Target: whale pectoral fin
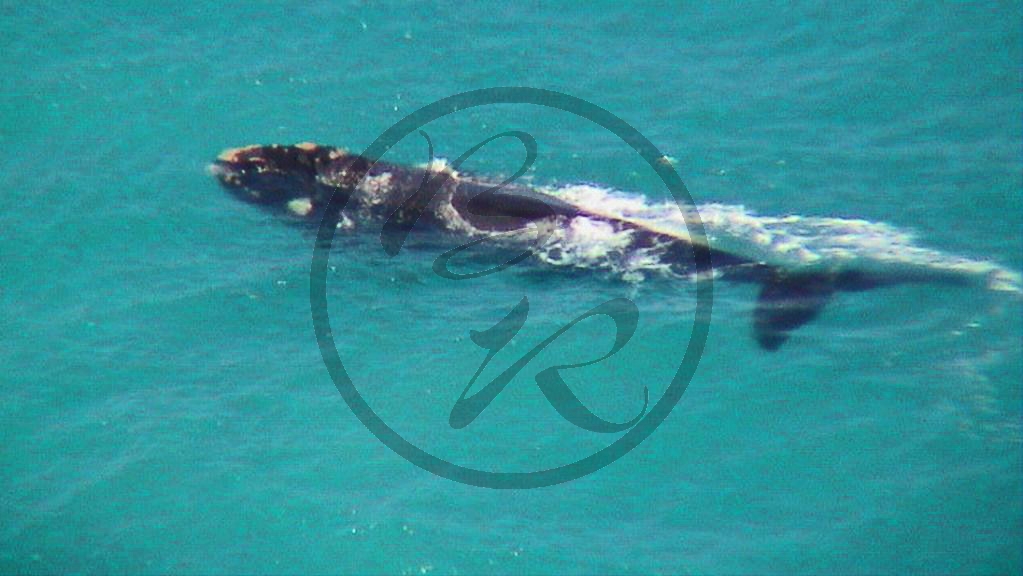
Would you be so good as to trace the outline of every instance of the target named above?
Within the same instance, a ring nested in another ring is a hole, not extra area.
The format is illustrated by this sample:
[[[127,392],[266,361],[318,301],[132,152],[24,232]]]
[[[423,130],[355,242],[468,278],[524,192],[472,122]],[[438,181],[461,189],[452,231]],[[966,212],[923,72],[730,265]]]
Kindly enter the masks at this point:
[[[788,338],[790,332],[814,319],[829,301],[836,288],[831,276],[820,274],[788,274],[775,271],[764,281],[754,312],[754,335],[759,345],[766,350],[777,350]]]

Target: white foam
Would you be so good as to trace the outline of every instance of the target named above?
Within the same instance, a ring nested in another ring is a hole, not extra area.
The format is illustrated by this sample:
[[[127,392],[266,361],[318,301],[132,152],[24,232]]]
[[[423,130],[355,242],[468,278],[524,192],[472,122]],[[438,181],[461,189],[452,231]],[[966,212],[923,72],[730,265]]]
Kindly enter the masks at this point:
[[[421,163],[414,166],[417,168],[424,169],[436,173],[446,173],[456,177],[460,174],[452,168],[448,159],[443,157],[434,157],[427,163]]]
[[[624,257],[627,249],[632,241],[632,231],[618,231],[611,223],[581,217],[568,220],[565,226],[559,226],[552,229],[550,239],[537,251],[537,255],[542,261],[553,265],[605,269],[613,267],[615,261]]]
[[[985,283],[989,289],[1022,293],[1023,287],[1020,274],[988,261],[965,258],[917,245],[913,234],[888,224],[856,219],[798,216],[760,216],[742,206],[712,203],[698,206],[698,214],[707,238],[694,238],[687,226],[683,211],[673,202],[649,202],[645,198],[591,185],[571,185],[545,191],[593,214],[629,222],[671,238],[702,244],[759,262],[788,269],[833,271],[850,270],[898,274],[911,277],[954,276]],[[618,230],[604,221],[575,217],[549,247],[547,258],[554,264],[607,268],[625,273],[643,271],[665,272],[667,267],[659,261],[657,247],[628,250],[631,232]]]

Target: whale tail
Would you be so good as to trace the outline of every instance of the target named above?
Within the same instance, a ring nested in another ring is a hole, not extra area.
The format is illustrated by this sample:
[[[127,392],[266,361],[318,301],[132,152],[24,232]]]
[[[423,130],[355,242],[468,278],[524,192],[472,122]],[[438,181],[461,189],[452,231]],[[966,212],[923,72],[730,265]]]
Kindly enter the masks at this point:
[[[855,292],[903,284],[924,283],[938,283],[949,286],[969,286],[977,278],[940,270],[924,274],[917,271],[898,273],[877,274],[859,270],[848,270],[828,272],[812,271],[795,271],[773,268],[757,279],[762,285],[753,314],[753,329],[755,339],[764,350],[775,351],[789,338],[791,332],[815,319],[837,292]]]

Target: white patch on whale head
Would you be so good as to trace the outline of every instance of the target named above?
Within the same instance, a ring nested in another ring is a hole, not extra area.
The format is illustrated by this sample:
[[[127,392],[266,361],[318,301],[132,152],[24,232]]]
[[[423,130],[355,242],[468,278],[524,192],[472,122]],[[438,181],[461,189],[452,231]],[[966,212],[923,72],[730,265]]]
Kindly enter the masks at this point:
[[[224,162],[231,163],[239,162],[241,156],[259,149],[263,147],[259,145],[251,145],[245,147],[228,149],[221,152],[217,159]]]
[[[358,185],[357,190],[366,196],[366,201],[370,204],[378,204],[383,201],[384,196],[390,189],[392,179],[392,175],[389,171],[375,176],[366,176]]]
[[[313,211],[313,205],[310,198],[296,198],[291,200],[287,204],[287,209],[294,214],[300,216],[307,216]]]

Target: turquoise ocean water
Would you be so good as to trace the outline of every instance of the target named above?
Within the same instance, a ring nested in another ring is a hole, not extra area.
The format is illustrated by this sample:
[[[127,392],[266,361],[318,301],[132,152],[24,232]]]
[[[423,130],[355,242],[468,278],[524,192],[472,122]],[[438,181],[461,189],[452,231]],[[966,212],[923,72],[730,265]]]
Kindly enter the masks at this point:
[[[914,231],[919,245],[1023,271],[1021,4],[856,3],[847,7],[754,4],[541,6],[314,2],[297,3],[0,3],[0,500],[0,571],[24,573],[294,573],[489,574],[493,573],[1000,574],[1023,571],[1023,393],[1020,295],[934,284],[842,294],[777,352],[760,351],[750,335],[755,286],[717,283],[707,349],[681,402],[652,436],[620,460],[580,480],[534,490],[492,490],[459,484],[418,469],[383,445],[354,417],[327,374],[313,332],[308,296],[314,231],[233,199],[205,171],[223,148],[255,143],[315,141],[362,150],[390,125],[436,99],[475,88],[514,85],[560,90],[613,111],[671,156],[696,201],[742,205],[758,214],[857,217]],[[488,470],[529,471],[565,464],[605,446],[617,436],[587,432],[568,424],[547,404],[531,377],[546,365],[587,360],[608,351],[614,328],[605,317],[582,322],[529,365],[470,427],[454,431],[446,422],[453,403],[486,354],[467,335],[491,327],[526,294],[532,303],[527,324],[482,376],[490,379],[568,321],[608,298],[631,297],[642,314],[635,339],[607,362],[565,375],[586,405],[609,420],[627,420],[640,409],[644,385],[656,400],[679,365],[693,321],[693,290],[682,281],[636,282],[527,265],[473,282],[448,282],[429,271],[436,249],[425,244],[389,260],[371,234],[337,238],[327,287],[337,351],[364,398],[396,432],[445,459]],[[521,104],[465,110],[426,127],[439,155],[453,157],[496,132],[521,129],[536,136],[540,154],[528,177],[538,184],[593,182],[660,201],[669,193],[632,150],[599,127],[567,114]],[[463,171],[511,175],[522,160],[519,145],[500,140],[467,161]],[[387,157],[407,164],[426,161],[425,141],[414,135]]]

